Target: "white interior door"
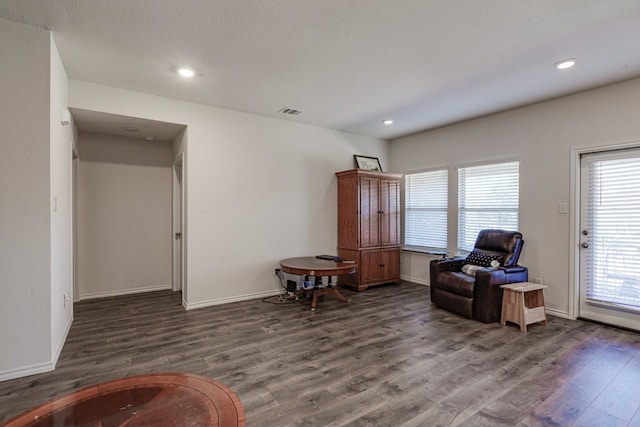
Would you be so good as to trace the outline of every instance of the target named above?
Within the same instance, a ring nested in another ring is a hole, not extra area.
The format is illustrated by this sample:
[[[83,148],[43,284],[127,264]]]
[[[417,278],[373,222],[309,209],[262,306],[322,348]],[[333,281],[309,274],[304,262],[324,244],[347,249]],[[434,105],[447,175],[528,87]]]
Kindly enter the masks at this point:
[[[581,155],[580,275],[579,317],[634,329],[640,330],[640,150],[618,150],[607,152]]]

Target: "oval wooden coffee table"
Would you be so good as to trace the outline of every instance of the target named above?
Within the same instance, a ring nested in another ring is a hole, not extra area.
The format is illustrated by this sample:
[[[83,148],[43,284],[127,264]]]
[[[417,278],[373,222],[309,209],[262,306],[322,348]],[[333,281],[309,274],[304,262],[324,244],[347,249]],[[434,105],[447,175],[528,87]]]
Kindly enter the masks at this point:
[[[10,420],[1,426],[7,427],[28,426],[166,426],[200,426],[245,427],[245,414],[238,397],[226,386],[208,378],[196,375],[175,373],[161,373],[123,378],[88,387],[44,404]]]
[[[321,259],[314,257],[299,257],[297,258],[291,258],[280,261],[280,265],[282,270],[287,273],[297,275],[302,275],[311,277],[324,276],[337,276],[355,273],[357,269],[356,263],[338,262]],[[311,292],[313,297],[312,301],[311,310],[315,311],[317,305],[318,297],[327,294],[335,295],[341,302],[349,302],[349,300],[340,293],[336,286],[329,281],[328,288],[319,288],[315,287],[309,290],[302,289],[296,291],[296,295],[306,292]]]

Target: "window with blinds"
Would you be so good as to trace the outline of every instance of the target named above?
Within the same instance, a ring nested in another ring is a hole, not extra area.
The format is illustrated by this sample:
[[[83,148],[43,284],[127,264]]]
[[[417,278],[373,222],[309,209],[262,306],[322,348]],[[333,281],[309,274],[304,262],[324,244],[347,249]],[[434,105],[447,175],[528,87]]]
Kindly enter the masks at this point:
[[[448,169],[442,169],[425,172],[405,175],[405,211],[404,244],[408,246],[421,247],[432,249],[447,249],[447,233]]]
[[[626,306],[640,310],[640,157],[605,160],[597,160],[589,163],[586,202],[586,220],[582,223],[588,248],[582,252],[586,259],[585,267],[587,276],[586,285],[586,300],[592,302],[601,302]]]
[[[517,231],[519,218],[519,161],[509,162],[458,168],[458,251],[472,251],[479,230],[493,228]]]

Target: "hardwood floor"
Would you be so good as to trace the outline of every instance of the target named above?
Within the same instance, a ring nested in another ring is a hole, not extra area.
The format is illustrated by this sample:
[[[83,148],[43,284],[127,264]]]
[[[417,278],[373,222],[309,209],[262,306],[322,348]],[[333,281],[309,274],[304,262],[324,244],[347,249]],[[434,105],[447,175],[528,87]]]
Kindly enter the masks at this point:
[[[585,322],[550,317],[547,326],[532,324],[525,335],[514,325],[485,324],[460,317],[430,305],[428,287],[406,283],[396,286],[381,286],[359,293],[343,290],[352,301],[349,305],[329,296],[322,298],[315,313],[309,311],[310,301],[277,306],[256,300],[187,311],[182,308],[179,294],[166,291],[82,302],[75,304],[75,320],[55,371],[0,383],[0,420],[5,420],[49,399],[92,384],[129,375],[156,372],[187,372],[207,376],[230,387],[240,397],[250,426],[511,426],[640,426],[640,334]]]

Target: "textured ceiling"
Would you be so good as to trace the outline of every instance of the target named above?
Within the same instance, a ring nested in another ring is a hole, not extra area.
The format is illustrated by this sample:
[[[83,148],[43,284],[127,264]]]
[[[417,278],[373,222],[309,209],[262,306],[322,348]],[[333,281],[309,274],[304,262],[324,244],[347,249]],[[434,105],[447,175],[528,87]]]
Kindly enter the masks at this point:
[[[640,1],[634,0],[187,0],[0,0],[0,16],[52,30],[69,77],[128,89],[388,139],[634,77],[640,76]],[[195,68],[197,76],[189,82],[177,76],[174,68],[185,65]],[[564,71],[554,70],[553,63],[567,57],[577,58],[577,67]],[[277,112],[284,106],[305,110],[300,116],[288,117]],[[396,120],[392,127],[381,124],[386,117]]]

